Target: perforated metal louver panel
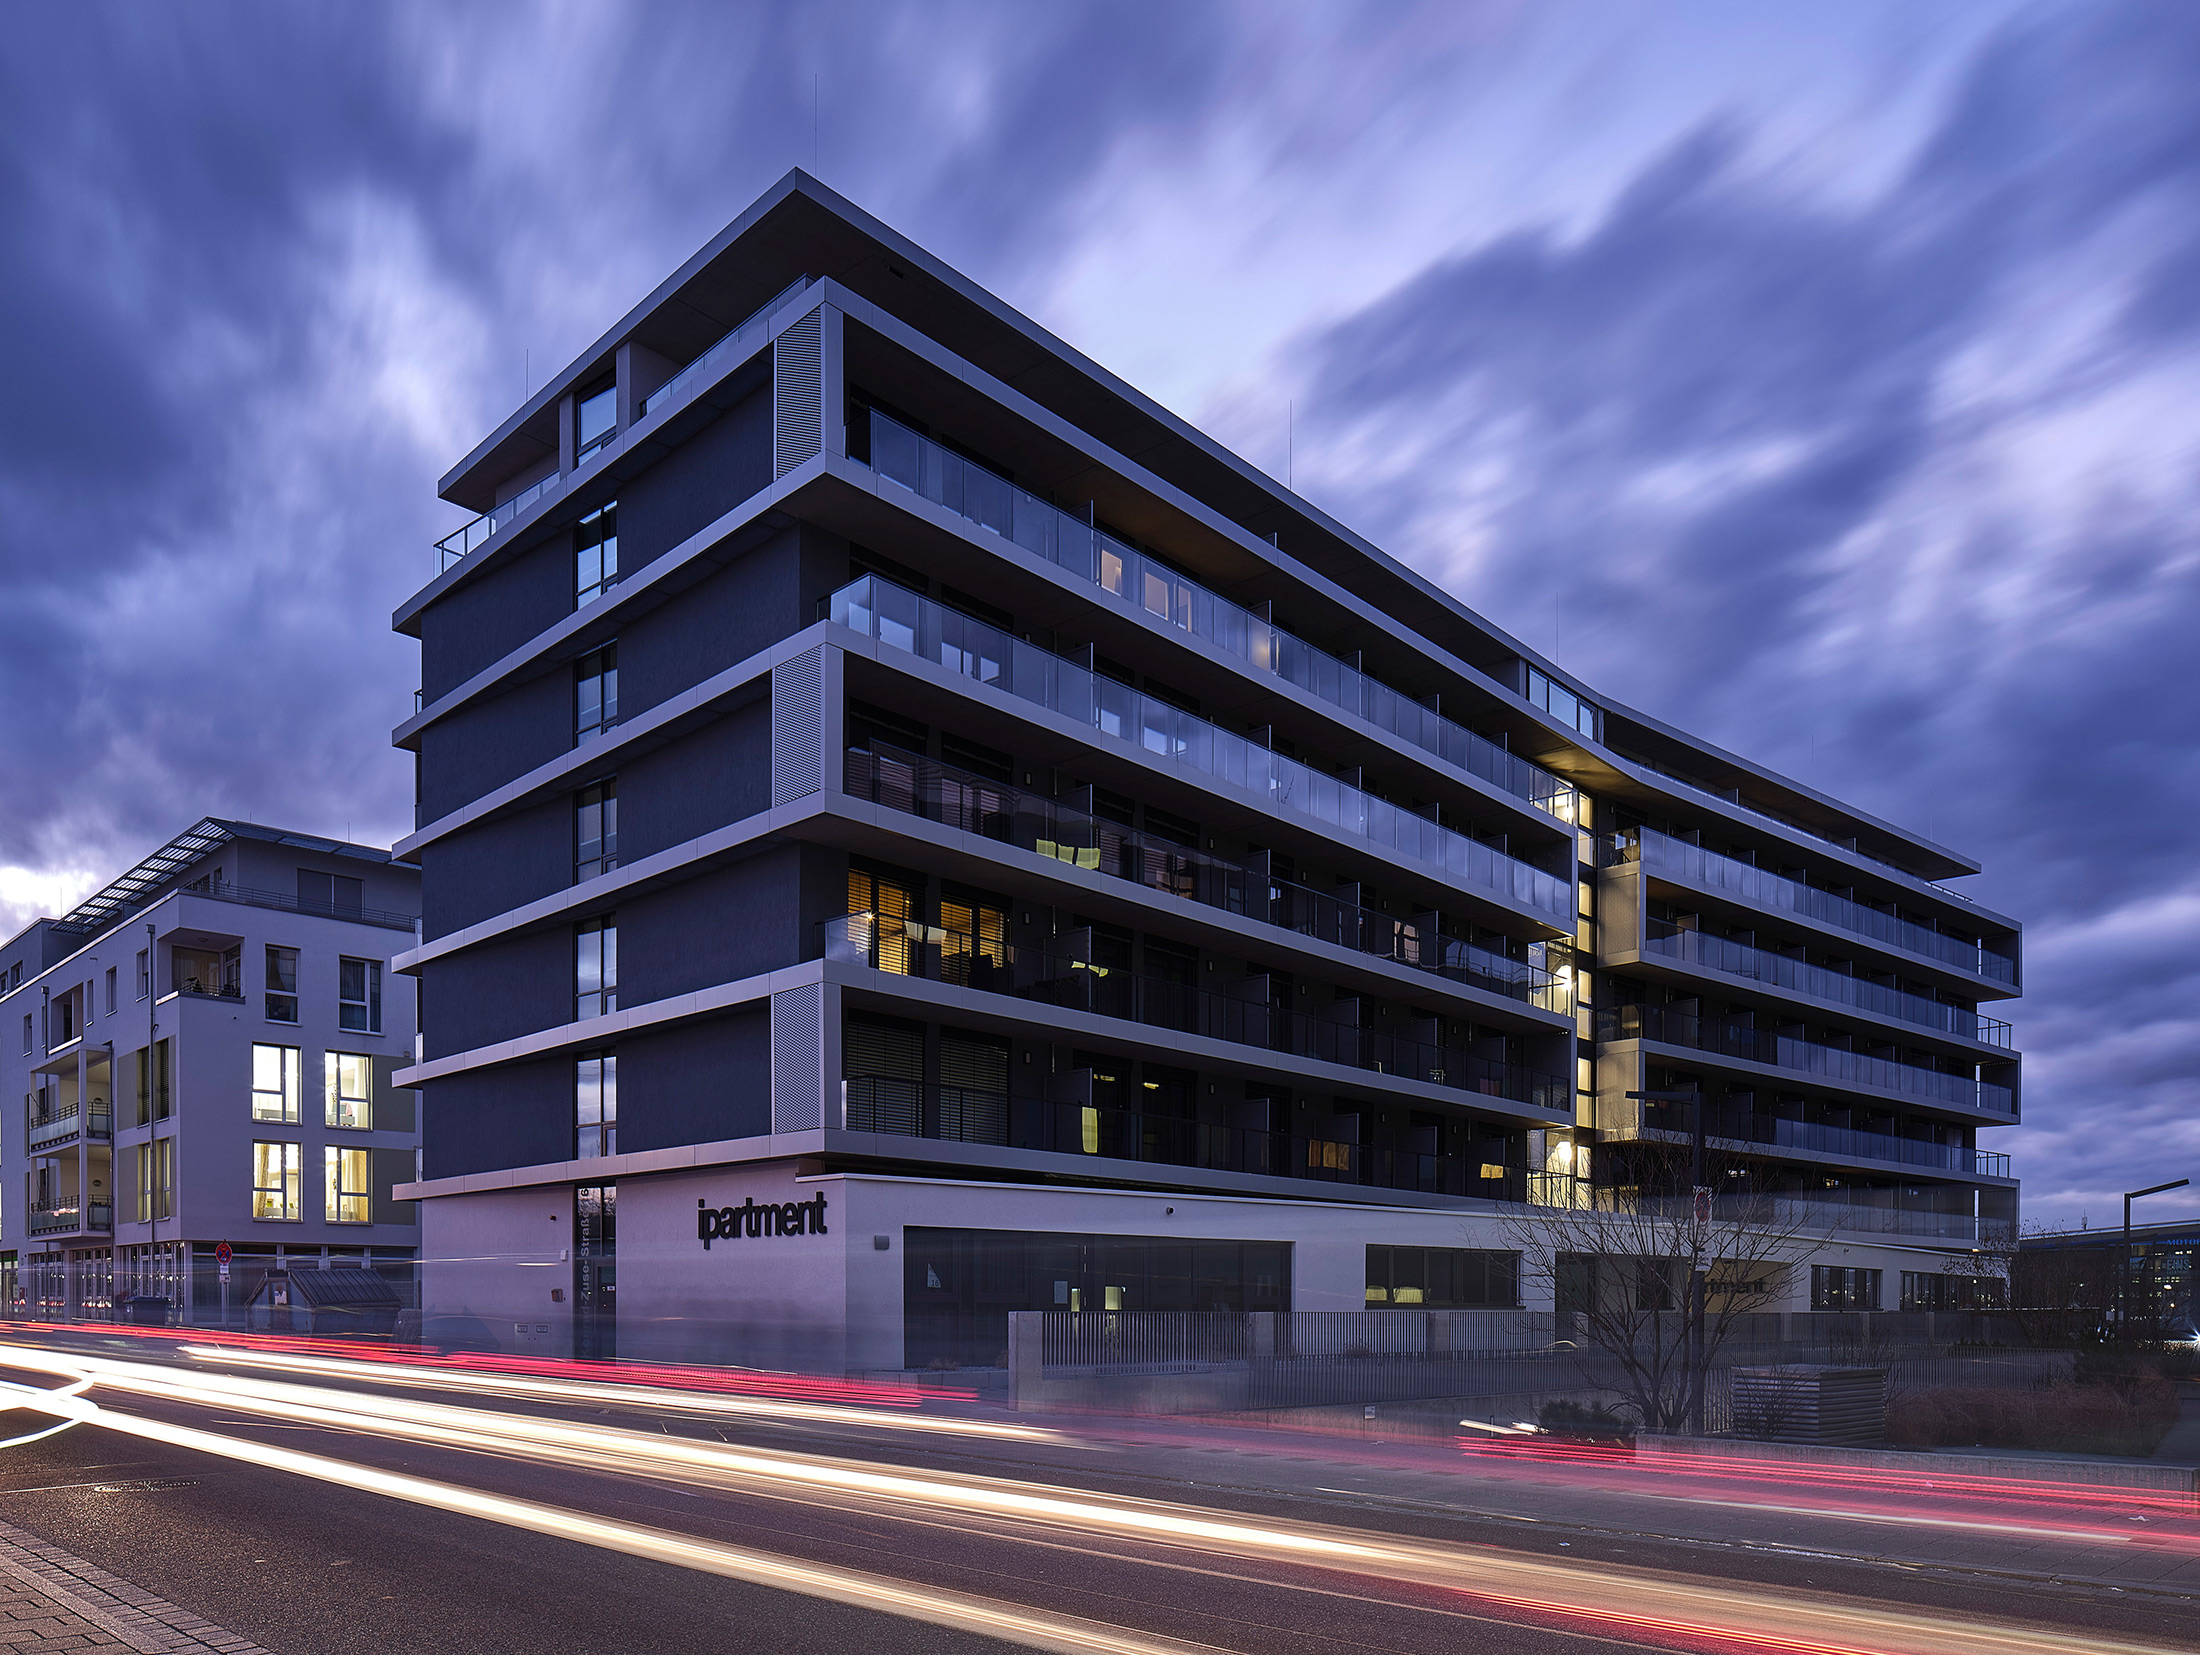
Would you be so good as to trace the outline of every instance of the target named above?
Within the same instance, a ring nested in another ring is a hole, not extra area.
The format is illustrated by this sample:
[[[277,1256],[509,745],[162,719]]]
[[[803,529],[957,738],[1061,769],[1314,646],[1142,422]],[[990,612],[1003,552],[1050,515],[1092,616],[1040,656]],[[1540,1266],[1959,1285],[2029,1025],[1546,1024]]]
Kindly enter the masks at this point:
[[[775,476],[782,476],[819,454],[823,446],[822,343],[822,307],[818,308],[783,330],[774,341],[774,436]]]
[[[823,1119],[823,987],[812,983],[771,995],[772,1131],[776,1134],[819,1130]]]
[[[775,667],[771,673],[772,721],[772,796],[775,807],[818,792],[822,785],[822,645]]]

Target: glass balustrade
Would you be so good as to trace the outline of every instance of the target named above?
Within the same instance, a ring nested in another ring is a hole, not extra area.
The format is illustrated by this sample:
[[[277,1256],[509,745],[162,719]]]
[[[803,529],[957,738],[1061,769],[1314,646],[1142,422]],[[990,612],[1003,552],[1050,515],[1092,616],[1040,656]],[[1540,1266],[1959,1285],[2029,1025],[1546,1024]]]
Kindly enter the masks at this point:
[[[871,463],[876,472],[1097,586],[1116,599],[1213,646],[1258,673],[1273,675],[1439,759],[1568,822],[1575,819],[1573,791],[1565,781],[1224,598],[1103,531],[873,410],[870,423]]]
[[[1638,863],[1647,870],[1734,894],[1739,899],[1762,907],[1784,909],[1850,933],[1885,943],[2011,986],[2017,981],[2014,960],[1986,949],[1981,942],[1955,937],[1826,891],[1645,828],[1633,828],[1605,839],[1606,865]]]
[[[1982,1151],[1966,1146],[1919,1141],[1886,1133],[1776,1117],[1751,1111],[1713,1108],[1705,1119],[1706,1136],[1721,1142],[1834,1154],[1901,1165],[1926,1167],[1969,1175],[2008,1177],[2009,1156],[2005,1153]],[[1646,1106],[1640,1128],[1618,1127],[1605,1135],[1620,1140],[1638,1132],[1660,1134],[1665,1141],[1684,1141],[1692,1129],[1692,1111],[1687,1105]]]
[[[1222,911],[1261,920],[1295,932],[1551,1011],[1572,1011],[1570,971],[1564,978],[1544,965],[1545,944],[1530,944],[1530,960],[1518,960],[1440,933],[1432,921],[1406,921],[1270,875],[1261,869],[1209,852],[1169,842],[916,754],[876,743],[847,753],[843,785],[850,795]]]
[[[1922,1027],[2005,1048],[2011,1047],[2011,1024],[1962,1007],[1948,1005],[1861,978],[1662,921],[1649,920],[1643,951],[1747,980],[1788,988],[1822,999],[1843,1003]]]
[[[1562,929],[1571,926],[1575,900],[1572,882],[1544,872],[1431,820],[944,606],[876,576],[866,576],[833,593],[827,604],[830,620],[892,648],[909,652],[1204,778],[1247,790],[1281,809],[1442,871],[1455,883],[1537,910]]]
[[[1599,1009],[1597,1020],[1599,1041],[1650,1040],[1907,1094],[2014,1118],[2017,1112],[2013,1088],[1764,1031],[1687,1015],[1659,1006],[1631,1005]]]

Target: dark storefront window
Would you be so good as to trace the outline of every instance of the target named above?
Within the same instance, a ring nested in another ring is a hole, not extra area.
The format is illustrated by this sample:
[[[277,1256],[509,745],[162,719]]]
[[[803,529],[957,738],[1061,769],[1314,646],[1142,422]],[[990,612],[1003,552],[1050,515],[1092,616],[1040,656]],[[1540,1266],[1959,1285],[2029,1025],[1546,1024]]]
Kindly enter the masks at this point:
[[[575,1190],[574,1353],[580,1359],[611,1360],[616,1356],[616,1190],[615,1184],[579,1186]]]
[[[1519,1254],[1515,1252],[1371,1245],[1367,1249],[1366,1302],[1368,1306],[1438,1309],[1509,1309],[1518,1307]]]

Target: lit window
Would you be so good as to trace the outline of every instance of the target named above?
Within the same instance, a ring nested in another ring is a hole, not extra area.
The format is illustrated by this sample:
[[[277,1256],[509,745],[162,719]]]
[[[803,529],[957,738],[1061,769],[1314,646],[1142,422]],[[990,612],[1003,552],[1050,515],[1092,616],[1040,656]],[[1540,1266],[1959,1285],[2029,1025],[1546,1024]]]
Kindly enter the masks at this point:
[[[382,1029],[381,982],[381,962],[345,957],[339,961],[339,1027],[345,1031],[379,1033]]]
[[[257,1043],[252,1046],[252,1117],[255,1121],[294,1124],[300,1121],[299,1048]]]
[[[606,917],[583,924],[576,930],[576,1018],[584,1019],[617,1011],[617,929],[614,917]]]
[[[149,1222],[172,1217],[174,1138],[158,1138],[135,1148],[137,1222]]]
[[[368,1183],[369,1153],[364,1148],[340,1148],[332,1146],[324,1150],[325,1192],[325,1214],[329,1222],[365,1224],[371,1221],[371,1204]]]
[[[270,945],[266,947],[265,1016],[268,1021],[296,1024],[299,1020],[297,994],[298,949]]]
[[[613,642],[583,657],[576,666],[576,743],[593,739],[618,722],[618,673],[617,644]]]
[[[582,1057],[577,1061],[575,1090],[576,1158],[584,1159],[615,1154],[617,1102],[616,1054],[604,1053]]]
[[[576,884],[616,869],[618,865],[618,806],[615,778],[607,778],[576,794]]]
[[[255,1141],[252,1146],[254,1182],[254,1219],[297,1221],[302,1219],[302,1147],[296,1142]]]
[[[334,1127],[369,1129],[372,1125],[372,1060],[368,1056],[330,1051],[324,1053],[325,1124]]]
[[[576,527],[577,564],[576,575],[576,605],[586,605],[617,583],[619,575],[617,524],[617,505],[615,500],[581,518]]]

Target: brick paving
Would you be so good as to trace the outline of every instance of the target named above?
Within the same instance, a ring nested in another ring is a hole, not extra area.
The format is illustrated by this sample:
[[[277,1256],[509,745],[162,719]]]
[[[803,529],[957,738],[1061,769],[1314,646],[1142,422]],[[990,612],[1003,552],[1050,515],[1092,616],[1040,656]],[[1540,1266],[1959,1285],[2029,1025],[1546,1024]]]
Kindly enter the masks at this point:
[[[0,1523],[0,1655],[202,1655],[270,1655],[260,1646],[22,1530]]]

